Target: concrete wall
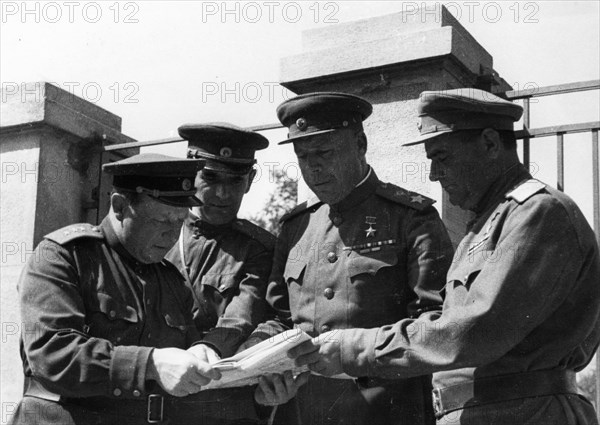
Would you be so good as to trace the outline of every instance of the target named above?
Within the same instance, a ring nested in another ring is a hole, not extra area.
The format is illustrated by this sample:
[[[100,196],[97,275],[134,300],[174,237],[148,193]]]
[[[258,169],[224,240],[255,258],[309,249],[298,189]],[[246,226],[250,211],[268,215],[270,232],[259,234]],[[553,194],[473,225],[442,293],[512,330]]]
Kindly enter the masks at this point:
[[[44,235],[58,228],[77,222],[97,223],[99,206],[96,194],[99,190],[99,172],[102,162],[119,158],[114,154],[102,154],[101,149],[104,144],[130,142],[134,140],[120,133],[121,119],[113,114],[47,83],[39,82],[25,84],[16,92],[4,93],[0,111],[0,160],[2,168],[0,202],[1,253],[0,273],[2,342],[0,348],[0,372],[2,411],[3,418],[15,407],[22,394],[23,381],[21,360],[19,354],[19,335],[22,330],[18,302],[17,283],[23,264],[32,257],[33,251]],[[123,155],[137,154],[137,149],[129,149]],[[106,204],[99,209],[106,211]]]

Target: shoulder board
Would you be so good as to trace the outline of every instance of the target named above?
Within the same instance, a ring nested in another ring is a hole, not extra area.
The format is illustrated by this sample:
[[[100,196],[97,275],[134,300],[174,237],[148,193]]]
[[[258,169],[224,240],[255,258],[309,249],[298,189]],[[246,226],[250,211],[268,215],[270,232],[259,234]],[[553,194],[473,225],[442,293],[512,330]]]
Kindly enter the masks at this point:
[[[506,194],[506,197],[513,199],[519,203],[523,203],[528,199],[535,194],[539,192],[547,186],[535,179],[531,179],[524,182],[514,189]]]
[[[248,236],[257,241],[270,250],[274,249],[276,237],[268,231],[257,225],[247,220],[243,219],[238,219],[234,221],[233,226],[234,229]]]
[[[289,212],[282,216],[280,220],[280,224],[288,220],[305,212],[311,211],[313,212],[324,203],[316,197],[312,197],[312,198],[298,205],[293,209]]]
[[[384,182],[379,182],[376,189],[377,195],[392,201],[417,210],[422,210],[434,204],[435,201],[418,193],[407,190],[393,184]]]
[[[67,226],[45,235],[44,238],[55,242],[61,245],[63,245],[73,240],[86,237],[89,238],[103,239],[104,237],[99,227],[86,223],[79,223]]]

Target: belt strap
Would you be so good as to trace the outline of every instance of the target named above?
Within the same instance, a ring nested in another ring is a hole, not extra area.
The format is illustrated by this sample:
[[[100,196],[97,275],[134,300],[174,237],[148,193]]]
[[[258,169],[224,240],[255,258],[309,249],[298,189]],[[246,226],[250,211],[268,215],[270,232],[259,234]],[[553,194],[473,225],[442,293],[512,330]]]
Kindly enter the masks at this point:
[[[578,394],[574,372],[567,370],[552,370],[548,371],[537,371],[478,379],[444,388],[434,388],[433,393],[433,401],[435,414],[438,419],[448,413],[456,410],[488,404],[533,397],[538,397],[559,394]]]
[[[74,404],[93,411],[101,413],[110,413],[121,414],[126,416],[144,418],[148,424],[159,424],[166,420],[165,407],[165,396],[158,394],[149,394],[146,400],[115,400],[103,397],[75,398],[68,398],[52,392],[48,390],[38,381],[32,377],[26,377],[24,395],[39,398],[64,404]]]

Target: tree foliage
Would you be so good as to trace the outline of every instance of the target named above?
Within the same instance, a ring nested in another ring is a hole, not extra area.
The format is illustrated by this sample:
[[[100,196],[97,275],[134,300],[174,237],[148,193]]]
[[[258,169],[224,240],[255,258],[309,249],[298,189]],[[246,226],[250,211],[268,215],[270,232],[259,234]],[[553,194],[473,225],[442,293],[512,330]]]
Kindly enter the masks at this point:
[[[292,209],[297,205],[297,181],[289,178],[283,170],[275,168],[271,170],[270,176],[276,187],[271,193],[262,210],[252,216],[251,220],[275,235],[278,235],[281,229],[280,218]]]

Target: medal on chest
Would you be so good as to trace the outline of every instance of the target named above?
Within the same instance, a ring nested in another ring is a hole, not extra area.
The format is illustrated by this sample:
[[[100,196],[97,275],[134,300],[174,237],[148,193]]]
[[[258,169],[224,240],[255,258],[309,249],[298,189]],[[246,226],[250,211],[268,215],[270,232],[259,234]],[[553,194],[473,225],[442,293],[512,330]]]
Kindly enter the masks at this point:
[[[365,223],[369,225],[369,226],[366,230],[365,228],[366,236],[367,238],[371,237],[375,237],[377,230],[372,226],[376,225],[376,217],[372,216],[366,216]]]

